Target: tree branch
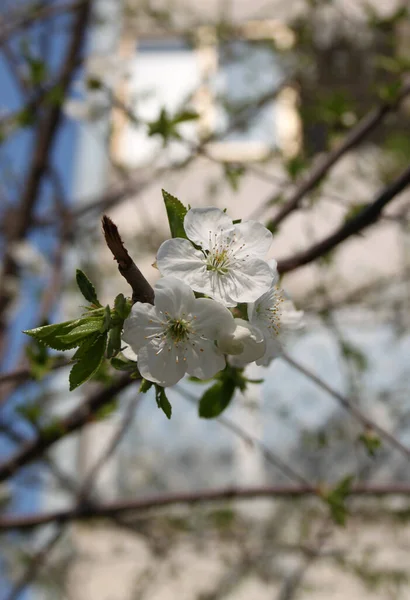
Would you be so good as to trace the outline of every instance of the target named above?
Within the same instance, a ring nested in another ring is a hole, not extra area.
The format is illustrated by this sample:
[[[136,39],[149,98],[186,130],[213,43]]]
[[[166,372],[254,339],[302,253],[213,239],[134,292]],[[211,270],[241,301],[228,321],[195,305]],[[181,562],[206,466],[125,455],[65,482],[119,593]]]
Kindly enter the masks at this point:
[[[0,533],[13,529],[28,530],[54,522],[61,524],[72,521],[100,518],[110,518],[128,512],[141,512],[179,504],[186,504],[190,505],[207,502],[219,502],[229,500],[239,500],[261,498],[298,498],[326,494],[326,488],[313,486],[280,485],[276,486],[241,488],[231,487],[212,490],[204,490],[156,495],[129,500],[124,500],[92,505],[88,504],[72,508],[42,513],[7,516],[0,517]],[[384,485],[356,485],[348,492],[348,496],[359,496],[380,497],[393,495],[410,496],[410,486],[402,484],[388,484]]]
[[[410,94],[410,82],[403,87],[399,96],[395,102],[387,102],[372,111],[367,115],[352,129],[339,146],[325,156],[311,171],[306,178],[302,179],[296,189],[274,217],[270,220],[269,225],[275,228],[292,212],[298,208],[301,200],[320,183],[325,176],[341,157],[364,140],[370,133],[380,125],[389,114],[397,109],[405,98]],[[265,204],[269,205],[270,201]]]
[[[93,420],[98,410],[110,402],[119,393],[133,383],[136,384],[136,380],[132,379],[128,374],[123,374],[111,387],[100,389],[65,417],[57,420],[42,428],[34,439],[28,441],[14,454],[0,464],[0,482],[14,475],[18,469],[28,464],[41,457],[42,453],[55,443],[64,437],[80,428]]]
[[[31,225],[32,213],[38,197],[43,176],[47,169],[49,157],[62,117],[62,107],[61,102],[50,106],[38,128],[34,143],[33,156],[29,170],[12,229],[7,237],[8,242],[12,243],[23,239]],[[91,0],[85,0],[76,9],[76,18],[73,24],[73,33],[58,78],[61,91],[64,98],[69,88],[81,53],[90,14]],[[6,249],[0,286],[1,290],[0,297],[0,358],[4,349],[6,325],[5,311],[11,300],[11,296],[4,284],[6,279],[13,276],[16,270],[16,265],[10,253]]]
[[[327,253],[349,237],[361,231],[374,223],[379,217],[383,208],[408,186],[410,185],[410,165],[398,178],[382,190],[375,200],[360,211],[357,215],[346,222],[331,235],[307,249],[290,257],[279,260],[277,265],[278,271],[282,274],[296,269],[317,259]]]
[[[133,294],[132,298],[134,303],[139,302],[154,304],[154,290],[145,278],[130,256],[124,245],[119,233],[117,227],[109,217],[105,215],[102,218],[102,223],[105,240],[114,257],[118,264],[119,271],[129,284],[133,290]]]

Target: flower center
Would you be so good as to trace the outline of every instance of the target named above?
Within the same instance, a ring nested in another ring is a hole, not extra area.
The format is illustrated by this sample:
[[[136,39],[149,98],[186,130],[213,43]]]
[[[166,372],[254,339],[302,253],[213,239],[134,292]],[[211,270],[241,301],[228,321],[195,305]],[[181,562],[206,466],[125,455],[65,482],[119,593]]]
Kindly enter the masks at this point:
[[[281,304],[284,300],[279,290],[276,289],[273,295],[272,300],[272,304],[268,307],[260,305],[256,306],[256,312],[259,317],[263,319],[268,329],[272,335],[279,335],[280,332]]]
[[[180,319],[173,319],[169,320],[166,332],[167,336],[168,335],[177,343],[181,342],[187,339],[190,332],[189,322],[184,319],[178,318]]]
[[[215,233],[209,232],[209,251],[206,252],[206,263],[207,271],[213,271],[222,275],[227,274],[233,257],[233,251],[231,247],[231,244],[235,236],[222,239],[222,233]]]

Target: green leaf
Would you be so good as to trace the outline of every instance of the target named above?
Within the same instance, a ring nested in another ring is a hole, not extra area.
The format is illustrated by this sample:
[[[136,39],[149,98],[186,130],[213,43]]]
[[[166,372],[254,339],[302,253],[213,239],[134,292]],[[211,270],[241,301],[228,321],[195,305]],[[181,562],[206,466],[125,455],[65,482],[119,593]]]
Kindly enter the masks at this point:
[[[103,420],[109,417],[110,416],[117,410],[118,406],[118,401],[119,400],[115,399],[110,402],[104,405],[96,411],[94,415],[94,419],[98,421]]]
[[[158,408],[160,408],[164,412],[168,419],[171,419],[172,411],[172,407],[166,395],[164,388],[156,384],[155,385],[155,395]]]
[[[226,163],[224,167],[225,176],[233,191],[238,191],[240,183],[241,178],[245,173],[245,169],[242,165],[238,165],[230,163]]]
[[[101,327],[103,322],[101,317],[89,317],[84,319],[82,323],[67,333],[58,336],[58,339],[65,343],[72,343],[78,346],[80,341],[86,338],[90,335],[96,332],[101,332]]]
[[[368,361],[366,355],[356,346],[344,340],[341,343],[341,350],[344,357],[354,363],[357,369],[362,372],[366,370],[368,366]]]
[[[111,310],[109,306],[110,305],[107,305],[104,310],[103,319],[100,329],[101,333],[105,332],[109,330],[111,325]]]
[[[218,381],[203,394],[199,404],[199,417],[210,419],[219,416],[227,407],[232,399],[235,389],[235,384],[233,380],[229,379],[222,381]]]
[[[346,505],[346,500],[351,491],[352,485],[354,479],[354,475],[347,475],[329,492],[323,495],[324,499],[328,503],[332,517],[337,524],[343,526],[345,525],[346,519],[348,512]]]
[[[29,422],[33,424],[33,425],[37,425],[39,422],[43,412],[42,406],[38,403],[30,403],[28,404],[21,405],[16,408],[16,412],[19,414]]]
[[[195,111],[186,109],[187,110],[182,110],[181,112],[176,114],[172,120],[172,124],[175,125],[184,122],[189,121],[196,120],[199,118],[199,114]]]
[[[187,210],[183,204],[175,197],[170,194],[164,190],[162,190],[162,193],[166,209],[172,237],[187,238],[184,227],[184,218],[187,212]]]
[[[69,341],[65,341],[61,338],[72,330],[84,320],[81,319],[79,320],[69,321],[57,324],[43,326],[34,329],[22,331],[26,334],[34,338],[49,347],[61,351],[70,349],[79,346],[78,342],[72,339]]]
[[[358,439],[363,444],[366,449],[369,456],[374,458],[377,452],[381,447],[381,441],[379,437],[372,431],[367,430],[360,435]]]
[[[29,127],[35,124],[36,120],[36,113],[34,109],[28,108],[24,108],[16,115],[15,120],[17,126],[22,128]]]
[[[110,330],[107,351],[107,358],[112,358],[120,352],[121,348],[121,341],[122,325],[116,325]]]
[[[30,74],[30,78],[31,82],[34,86],[38,86],[46,80],[47,76],[47,67],[46,63],[39,59],[31,57],[28,60]]]
[[[73,356],[71,360],[76,361],[82,359],[87,353],[91,347],[97,340],[101,335],[100,331],[96,331],[83,340],[81,344]]]
[[[115,298],[114,305],[115,311],[116,311],[119,317],[123,320],[125,320],[129,315],[131,311],[132,306],[130,301],[126,299],[122,293],[121,293]]]
[[[360,203],[353,206],[352,206],[348,209],[344,217],[345,222],[349,221],[359,215],[368,205],[367,203]]]
[[[98,337],[91,346],[87,347],[87,351],[84,351],[78,361],[72,368],[69,377],[70,391],[72,391],[92,377],[92,376],[99,368],[104,357],[104,354],[107,342],[107,333],[98,336]]]
[[[42,379],[50,370],[53,360],[49,355],[47,348],[44,344],[34,338],[29,345],[25,349],[29,362],[31,373],[36,380]]]
[[[79,288],[82,294],[87,301],[99,307],[103,306],[99,302],[97,296],[95,288],[85,274],[81,270],[77,269],[76,274],[76,281]]]

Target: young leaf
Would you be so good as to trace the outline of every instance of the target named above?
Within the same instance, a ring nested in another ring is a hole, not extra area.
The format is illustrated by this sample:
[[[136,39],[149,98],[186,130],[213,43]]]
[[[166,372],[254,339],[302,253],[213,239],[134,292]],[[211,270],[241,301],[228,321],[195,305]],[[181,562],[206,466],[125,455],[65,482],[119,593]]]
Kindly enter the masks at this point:
[[[170,194],[164,190],[162,190],[162,193],[166,209],[172,237],[187,238],[184,228],[184,218],[187,212],[187,210],[181,202],[175,197]]]
[[[69,377],[70,391],[72,391],[91,377],[98,369],[103,359],[107,341],[107,333],[98,336],[92,345],[88,346],[87,350],[82,353],[81,357],[78,361],[72,368]]]
[[[99,307],[102,307],[98,300],[95,288],[87,277],[81,270],[77,269],[76,274],[76,278],[77,284],[82,294],[87,301]]]
[[[168,419],[171,419],[172,411],[172,407],[166,395],[164,388],[156,384],[155,385],[155,394],[158,408],[162,409]]]
[[[199,404],[199,417],[210,419],[219,416],[228,406],[233,396],[235,389],[235,383],[230,379],[222,381],[218,381],[203,394]]]
[[[77,340],[71,339],[67,342],[61,338],[69,333],[78,325],[84,321],[80,319],[81,320],[69,321],[57,324],[43,326],[34,329],[22,331],[26,334],[34,338],[38,341],[53,349],[62,351],[77,347],[79,345]]]
[[[111,325],[111,310],[109,306],[110,305],[107,305],[104,310],[103,319],[100,329],[101,333],[105,333],[104,332],[109,330]]]
[[[343,526],[345,525],[346,519],[348,512],[346,505],[346,500],[351,491],[352,483],[354,479],[354,475],[348,475],[342,479],[331,491],[324,495],[324,498],[327,502],[329,506],[332,517],[337,524]]]
[[[114,306],[115,310],[120,318],[124,320],[129,316],[131,309],[131,305],[130,301],[127,301],[127,300],[121,292],[115,299],[114,304]]]
[[[86,338],[91,334],[101,330],[102,322],[103,322],[101,317],[91,317],[83,320],[83,322],[79,325],[67,333],[58,336],[58,339],[65,343],[74,343],[78,346],[82,340]]]
[[[121,339],[122,325],[117,325],[112,327],[109,333],[108,345],[107,350],[107,358],[112,358],[120,352],[121,348]]]

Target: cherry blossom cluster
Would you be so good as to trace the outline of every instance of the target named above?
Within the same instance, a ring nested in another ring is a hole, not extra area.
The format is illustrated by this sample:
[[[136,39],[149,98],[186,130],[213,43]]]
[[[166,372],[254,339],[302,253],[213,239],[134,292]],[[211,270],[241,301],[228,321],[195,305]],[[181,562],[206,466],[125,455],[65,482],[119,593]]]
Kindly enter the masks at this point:
[[[234,366],[243,367],[253,362],[259,365],[267,365],[281,353],[280,327],[300,327],[302,315],[276,286],[279,278],[275,261],[265,259],[272,242],[272,233],[260,223],[253,221],[234,223],[222,210],[215,208],[189,209],[184,219],[184,227],[187,238],[166,239],[157,252],[157,266],[162,276],[155,286],[155,305],[137,302],[124,324],[123,340],[137,357],[139,371],[144,378],[165,387],[174,385],[186,374],[202,379],[209,379],[225,368],[227,361]]]

